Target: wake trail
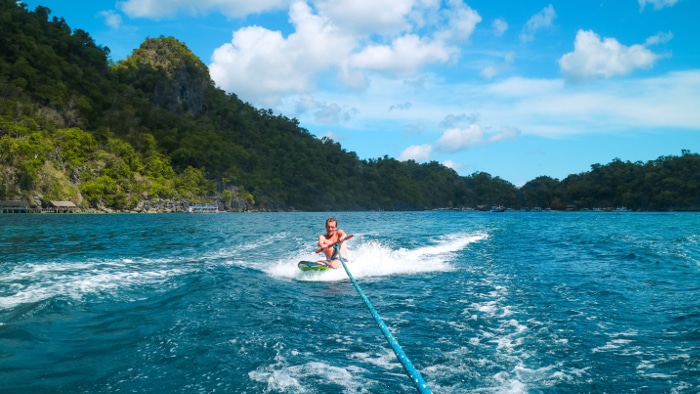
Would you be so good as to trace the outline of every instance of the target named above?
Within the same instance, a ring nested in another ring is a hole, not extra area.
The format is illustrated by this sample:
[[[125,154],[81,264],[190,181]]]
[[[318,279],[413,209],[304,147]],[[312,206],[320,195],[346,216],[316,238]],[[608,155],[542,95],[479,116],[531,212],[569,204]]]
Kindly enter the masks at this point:
[[[364,240],[362,235],[356,235],[353,243],[349,245],[348,268],[355,278],[383,277],[397,275],[408,275],[429,272],[449,272],[455,270],[454,260],[458,258],[458,252],[466,248],[471,244],[485,239],[489,236],[484,233],[457,233],[438,237],[426,245],[413,248],[407,247],[392,248],[382,241],[376,240]],[[304,281],[337,281],[346,280],[347,276],[343,269],[329,270],[318,272],[303,272],[298,269],[297,264],[299,260],[307,260],[316,261],[321,259],[321,255],[311,255],[308,250],[299,251],[274,263],[262,271],[269,275],[279,278]]]

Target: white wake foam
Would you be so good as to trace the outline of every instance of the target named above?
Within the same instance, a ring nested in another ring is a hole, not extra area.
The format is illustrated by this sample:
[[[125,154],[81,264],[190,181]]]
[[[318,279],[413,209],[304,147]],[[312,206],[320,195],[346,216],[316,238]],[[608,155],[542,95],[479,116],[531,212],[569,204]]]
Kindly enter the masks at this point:
[[[58,296],[67,297],[76,300],[80,300],[88,294],[99,294],[112,293],[117,289],[131,286],[164,282],[167,278],[183,273],[177,268],[167,268],[153,260],[145,259],[137,262],[127,259],[121,260],[74,262],[48,262],[40,264],[29,263],[16,267],[2,277],[2,284],[6,285],[7,290],[0,294],[0,309],[10,309],[22,304],[34,303]]]
[[[348,246],[349,260],[347,266],[354,278],[378,277],[429,272],[448,272],[455,269],[454,263],[459,251],[464,249],[471,244],[487,238],[487,234],[481,233],[475,234],[451,234],[435,239],[428,245],[411,248],[403,248],[393,249],[382,242],[375,240],[363,240],[361,235],[355,237],[352,244]],[[318,260],[320,255],[312,255],[308,253],[297,252],[296,254],[273,263],[262,271],[274,277],[304,281],[338,281],[347,279],[347,275],[342,267],[338,269],[318,272],[303,272],[298,269],[297,264],[299,260]]]

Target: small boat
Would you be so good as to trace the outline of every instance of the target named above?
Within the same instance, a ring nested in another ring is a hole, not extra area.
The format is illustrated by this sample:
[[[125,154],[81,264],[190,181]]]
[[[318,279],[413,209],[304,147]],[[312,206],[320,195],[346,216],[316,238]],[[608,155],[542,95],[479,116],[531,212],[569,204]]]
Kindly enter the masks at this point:
[[[504,212],[508,209],[507,208],[501,205],[497,205],[499,206],[492,206],[491,211],[494,212]]]
[[[197,206],[191,206],[188,208],[188,212],[191,213],[219,213],[218,206],[214,205],[201,205]]]

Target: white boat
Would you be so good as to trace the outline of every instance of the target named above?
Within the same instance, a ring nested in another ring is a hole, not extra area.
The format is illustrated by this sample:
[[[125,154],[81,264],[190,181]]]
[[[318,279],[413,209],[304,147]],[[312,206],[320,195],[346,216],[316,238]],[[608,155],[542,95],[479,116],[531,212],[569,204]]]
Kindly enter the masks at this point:
[[[218,206],[214,205],[199,205],[195,206],[191,206],[188,208],[188,212],[191,213],[219,213]]]

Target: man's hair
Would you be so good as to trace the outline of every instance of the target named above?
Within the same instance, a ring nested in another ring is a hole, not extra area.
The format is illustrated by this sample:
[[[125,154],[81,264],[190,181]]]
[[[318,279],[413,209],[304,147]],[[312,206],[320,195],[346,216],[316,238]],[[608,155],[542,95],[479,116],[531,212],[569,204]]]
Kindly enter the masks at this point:
[[[327,225],[331,222],[335,222],[337,226],[337,220],[335,218],[331,217],[327,219],[325,223]]]

